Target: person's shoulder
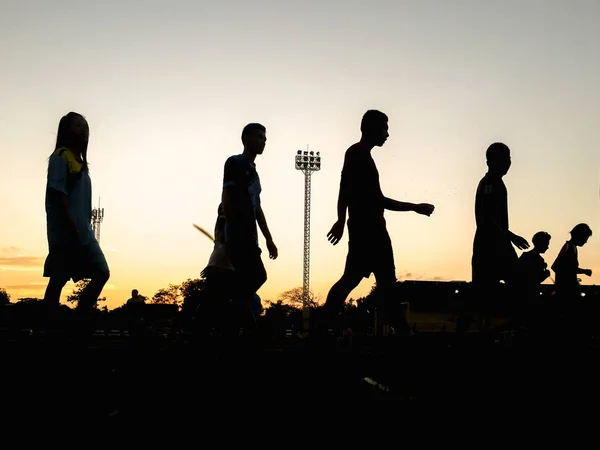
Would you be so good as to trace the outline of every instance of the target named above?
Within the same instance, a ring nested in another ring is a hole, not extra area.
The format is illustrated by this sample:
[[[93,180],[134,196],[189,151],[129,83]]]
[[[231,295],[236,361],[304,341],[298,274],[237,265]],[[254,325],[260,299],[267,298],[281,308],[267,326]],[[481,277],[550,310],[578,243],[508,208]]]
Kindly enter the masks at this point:
[[[364,149],[364,145],[359,142],[356,143],[349,146],[345,153],[348,156],[357,156],[362,154]]]
[[[50,157],[51,160],[62,160],[66,162],[71,158],[74,158],[74,156],[66,147],[62,147],[54,150]]]
[[[245,167],[245,158],[240,154],[236,154],[238,155],[233,155],[227,158],[225,165],[226,170],[238,170],[243,167]]]
[[[361,143],[355,143],[346,150],[344,159],[346,163],[351,163],[358,162],[364,160],[365,154],[362,147]]]
[[[56,149],[50,157],[51,161],[63,161],[66,165],[70,173],[75,174],[79,173],[83,169],[83,164],[79,162],[72,151],[65,147],[61,147]]]
[[[575,246],[570,242],[568,241],[564,243],[559,252],[558,257],[563,256],[574,252],[575,248]]]
[[[242,160],[244,159],[242,154],[234,154],[236,155],[232,155],[227,158],[226,163],[233,163],[238,164],[244,161]]]
[[[486,173],[481,179],[478,184],[477,189],[477,193],[481,195],[488,195],[495,194],[500,191],[501,185],[497,182],[502,180],[498,180],[497,178],[493,177]]]
[[[477,190],[476,191],[478,195],[486,195],[490,194],[494,191],[493,187],[493,183],[491,183],[490,179],[489,179],[486,174],[483,178],[481,178],[477,186]]]
[[[524,252],[520,255],[519,259],[524,260],[530,259],[533,255],[533,254],[532,250]]]

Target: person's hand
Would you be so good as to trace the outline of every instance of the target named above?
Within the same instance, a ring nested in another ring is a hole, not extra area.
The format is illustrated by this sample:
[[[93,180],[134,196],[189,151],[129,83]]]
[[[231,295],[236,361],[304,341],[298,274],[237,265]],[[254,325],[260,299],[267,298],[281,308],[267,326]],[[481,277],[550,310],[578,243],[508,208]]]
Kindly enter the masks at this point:
[[[429,216],[433,213],[435,208],[433,205],[425,203],[420,203],[422,204],[416,204],[414,210],[417,214],[426,215],[424,216]]]
[[[585,269],[583,273],[587,276],[590,277],[592,276],[592,270],[590,269]]]
[[[519,250],[524,250],[529,248],[529,244],[525,238],[512,234],[511,241]]]
[[[328,240],[332,245],[336,245],[341,239],[343,235],[345,225],[344,221],[340,221],[338,220],[332,227],[330,231],[328,232],[327,236]]]
[[[269,255],[270,259],[275,260],[278,256],[278,250],[273,240],[271,239],[266,242],[268,251],[269,251]]]

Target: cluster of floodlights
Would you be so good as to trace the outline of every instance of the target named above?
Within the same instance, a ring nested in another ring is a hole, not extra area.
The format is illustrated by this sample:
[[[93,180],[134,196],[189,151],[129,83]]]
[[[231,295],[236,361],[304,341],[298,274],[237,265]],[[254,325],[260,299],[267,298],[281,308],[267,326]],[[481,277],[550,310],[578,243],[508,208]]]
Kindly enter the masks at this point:
[[[95,219],[103,219],[104,215],[104,208],[100,209],[93,209],[92,212],[92,218]]]
[[[296,169],[301,170],[305,170],[316,171],[320,170],[321,166],[321,159],[320,152],[309,151],[307,150],[303,151],[298,149],[295,159],[295,165]]]

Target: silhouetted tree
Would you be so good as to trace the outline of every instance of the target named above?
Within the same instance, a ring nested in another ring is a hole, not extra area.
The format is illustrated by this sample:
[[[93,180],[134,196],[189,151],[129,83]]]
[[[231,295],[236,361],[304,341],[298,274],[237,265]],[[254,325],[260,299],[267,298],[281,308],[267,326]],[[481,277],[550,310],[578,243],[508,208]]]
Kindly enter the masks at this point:
[[[205,279],[187,279],[181,284],[180,289],[180,295],[182,296],[184,301],[190,299],[197,298],[201,293],[204,289],[205,285]]]
[[[5,304],[10,303],[10,296],[6,291],[4,288],[0,288],[0,304]]]
[[[17,302],[18,303],[33,304],[42,301],[42,299],[36,298],[27,297],[23,298],[19,298]]]
[[[180,286],[179,292],[183,300],[182,309],[183,312],[193,314],[202,300],[202,296],[205,286],[205,279],[187,279]]]
[[[296,287],[287,291],[286,291],[280,295],[280,302],[290,304],[297,308],[301,308],[303,305],[303,287]],[[308,306],[311,308],[317,308],[319,305],[317,297],[315,296],[313,292],[309,290],[308,297]]]
[[[279,316],[288,316],[297,312],[300,311],[301,303],[300,306],[292,304],[284,304],[282,300],[275,301],[267,300],[264,303],[268,305],[266,309],[265,314],[270,316],[274,315]]]
[[[76,303],[79,301],[84,290],[86,288],[90,281],[89,279],[84,279],[77,282],[74,289],[71,294],[67,298],[67,302],[72,303]],[[97,302],[101,302],[106,300],[106,297],[97,298]]]
[[[152,298],[149,303],[156,304],[171,304],[175,305],[180,306],[182,302],[181,287],[180,285],[176,285],[170,284],[168,288],[162,288],[157,291]]]

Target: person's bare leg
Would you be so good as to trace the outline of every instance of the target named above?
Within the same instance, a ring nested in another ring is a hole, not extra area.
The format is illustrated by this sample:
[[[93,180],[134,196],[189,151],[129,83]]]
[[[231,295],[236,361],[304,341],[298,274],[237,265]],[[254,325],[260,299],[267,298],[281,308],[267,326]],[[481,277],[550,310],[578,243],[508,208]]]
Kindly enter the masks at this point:
[[[102,271],[94,275],[82,293],[78,304],[77,309],[88,312],[92,310],[96,304],[99,297],[106,283],[110,277],[110,271]]]
[[[46,288],[43,300],[49,306],[58,306],[60,302],[60,296],[63,289],[68,280],[67,278],[55,277],[51,277]]]
[[[362,279],[361,275],[349,273],[344,273],[340,279],[333,285],[328,294],[324,307],[324,319],[327,321],[332,321],[343,308],[344,303],[351,292],[358,286]]]

